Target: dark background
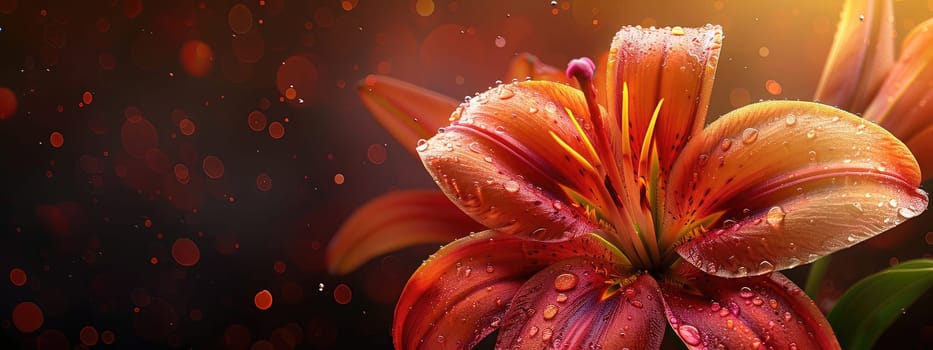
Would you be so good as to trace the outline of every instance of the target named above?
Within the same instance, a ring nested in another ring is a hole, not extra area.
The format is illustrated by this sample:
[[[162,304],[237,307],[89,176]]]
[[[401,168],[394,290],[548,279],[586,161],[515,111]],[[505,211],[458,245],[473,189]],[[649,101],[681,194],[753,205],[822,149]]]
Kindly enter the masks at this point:
[[[349,276],[332,276],[323,265],[324,249],[342,221],[368,199],[396,188],[430,188],[434,186],[418,162],[372,120],[356,96],[356,83],[371,72],[392,75],[453,96],[471,95],[500,80],[511,57],[527,51],[560,68],[569,58],[605,53],[616,29],[623,24],[697,26],[712,22],[724,26],[725,39],[710,111],[711,118],[759,99],[811,99],[830,44],[843,1],[557,1],[378,1],[374,0],[145,1],[140,0],[46,1],[0,0],[0,270],[6,278],[0,279],[0,348],[49,349],[118,348],[225,348],[240,349],[345,348],[356,344],[389,349],[392,307],[409,274],[435,247],[414,248],[376,259]],[[931,254],[930,214],[898,233],[883,235],[842,254],[829,275],[826,304],[857,278],[902,260]],[[933,346],[929,294],[903,316],[882,342],[920,347]],[[933,13],[933,1],[896,1],[895,25],[900,37]],[[267,289],[274,299],[269,310],[259,310],[253,297]],[[41,326],[27,333],[21,326],[42,316]],[[801,283],[806,267],[788,274]]]

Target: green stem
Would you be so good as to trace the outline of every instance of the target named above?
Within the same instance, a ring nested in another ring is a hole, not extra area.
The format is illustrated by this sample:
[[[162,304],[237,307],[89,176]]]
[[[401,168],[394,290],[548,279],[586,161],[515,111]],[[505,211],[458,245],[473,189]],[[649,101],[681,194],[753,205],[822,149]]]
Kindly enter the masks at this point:
[[[832,259],[832,256],[826,256],[812,263],[807,280],[806,279],[805,289],[806,293],[811,297],[809,298],[816,300],[821,288],[824,277]]]

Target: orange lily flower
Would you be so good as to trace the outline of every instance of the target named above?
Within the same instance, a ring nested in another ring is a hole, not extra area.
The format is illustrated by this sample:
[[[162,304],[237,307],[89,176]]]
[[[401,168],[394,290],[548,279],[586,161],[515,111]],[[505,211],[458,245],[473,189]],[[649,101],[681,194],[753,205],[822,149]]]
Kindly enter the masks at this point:
[[[877,123],[905,142],[917,158],[925,179],[933,177],[933,120],[933,29],[933,17],[918,25],[907,35],[902,44],[900,56],[895,60],[893,8],[891,0],[848,0],[844,5],[834,41],[815,95],[815,100],[861,114],[866,119]]]
[[[440,190],[400,190],[391,192],[371,200],[351,214],[333,237],[327,249],[326,259],[330,272],[337,274],[347,274],[372,258],[392,251],[419,244],[445,244],[483,227],[452,204]],[[432,137],[438,129],[449,124],[448,116],[459,104],[456,99],[386,76],[370,75],[359,86],[359,93],[364,104],[388,131],[416,157],[415,145],[418,140]],[[507,80],[546,80],[564,83],[570,83],[561,70],[543,63],[535,56],[525,53],[513,58],[506,75]]]
[[[458,106],[441,132],[418,144],[417,151],[439,186],[457,207],[488,229],[457,240],[439,250],[416,271],[407,284],[396,307],[393,336],[396,348],[469,348],[498,328],[498,348],[659,348],[666,322],[690,349],[725,347],[839,349],[831,328],[811,300],[779,272],[861,242],[926,210],[929,196],[919,188],[921,171],[907,147],[884,129],[845,111],[815,103],[786,101],[757,103],[738,109],[703,128],[722,39],[721,27],[709,25],[702,28],[621,28],[612,43],[606,73],[606,106],[598,104],[593,62],[585,58],[571,62],[566,73],[578,81],[580,90],[553,82],[531,81],[497,86]]]

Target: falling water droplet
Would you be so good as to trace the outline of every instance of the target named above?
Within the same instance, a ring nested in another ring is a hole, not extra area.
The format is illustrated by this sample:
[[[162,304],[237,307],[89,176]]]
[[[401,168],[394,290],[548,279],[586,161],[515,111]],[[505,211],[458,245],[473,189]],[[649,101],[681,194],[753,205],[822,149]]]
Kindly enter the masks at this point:
[[[766,219],[767,223],[775,230],[780,230],[782,224],[786,214],[780,206],[774,206],[768,211]]]
[[[748,144],[754,143],[757,139],[759,134],[759,130],[754,128],[746,128],[743,132],[742,139],[743,143]]]
[[[692,346],[698,346],[701,342],[701,338],[698,330],[694,326],[688,325],[681,325],[677,330],[680,337],[685,343]]]

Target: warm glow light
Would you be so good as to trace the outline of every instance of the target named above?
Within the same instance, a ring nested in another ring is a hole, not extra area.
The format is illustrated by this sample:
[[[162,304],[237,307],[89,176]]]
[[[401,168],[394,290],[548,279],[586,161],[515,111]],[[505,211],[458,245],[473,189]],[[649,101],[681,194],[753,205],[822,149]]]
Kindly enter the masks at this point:
[[[272,295],[269,291],[264,289],[257,293],[254,297],[254,303],[257,308],[261,310],[265,310],[270,309],[273,303],[273,299]]]

